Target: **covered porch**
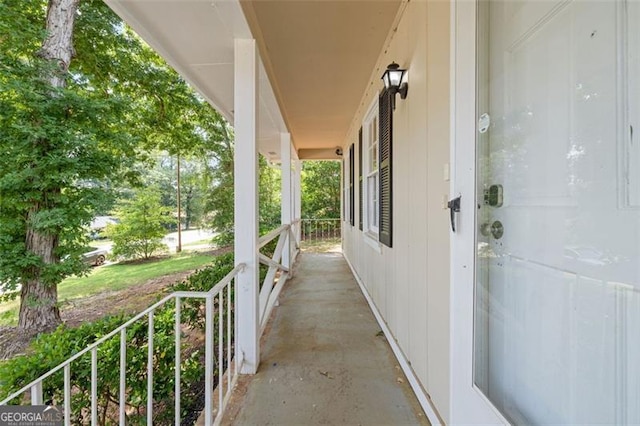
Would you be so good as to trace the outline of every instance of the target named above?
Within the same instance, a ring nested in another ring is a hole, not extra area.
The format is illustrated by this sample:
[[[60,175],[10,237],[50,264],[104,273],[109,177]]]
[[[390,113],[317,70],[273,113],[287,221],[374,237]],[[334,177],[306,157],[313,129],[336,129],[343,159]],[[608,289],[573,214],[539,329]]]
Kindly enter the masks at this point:
[[[256,424],[416,424],[429,424],[383,333],[340,250],[337,246],[333,251],[320,253],[304,252],[299,255],[294,271],[295,277],[288,281],[279,298],[279,305],[274,309],[262,339],[261,362],[256,375],[239,377],[221,424],[239,425]],[[198,424],[205,424],[203,415]]]
[[[396,36],[396,29],[410,4],[407,0],[303,2],[258,1],[153,1],[107,0],[108,4],[235,126],[235,275],[235,354],[211,399],[208,394],[201,422],[207,425],[221,421],[221,414],[227,413],[224,422],[240,424],[346,424],[416,424],[440,421],[402,348],[365,286],[353,272],[355,259],[336,254],[318,257],[298,252],[301,234],[301,161],[306,160],[342,160],[343,179],[343,247],[348,249],[344,229],[355,225],[355,135],[372,96],[377,97],[379,78],[389,63],[407,56],[405,51],[390,59],[387,50]],[[282,228],[261,238],[258,231],[257,154],[282,167]],[[276,235],[281,235],[274,256],[269,258],[259,250]],[[259,263],[268,265],[270,270],[261,288],[259,277]],[[234,394],[234,382],[247,389],[243,399]],[[420,5],[415,25],[419,28],[425,11]],[[417,77],[416,92],[427,80]]]
[[[343,160],[343,196],[342,247],[350,249],[345,232],[355,232],[355,147],[362,116],[378,92],[379,77],[389,63],[409,55],[404,51],[390,59],[387,50],[396,36],[397,27],[409,6],[408,0],[304,2],[256,1],[166,1],[106,0],[107,4],[152,46],[234,126],[235,225],[235,268],[207,292],[179,292],[168,296],[23,389],[30,390],[33,404],[42,402],[42,382],[54,373],[64,372],[64,411],[70,413],[72,363],[84,354],[91,355],[91,424],[97,424],[98,349],[109,339],[120,339],[120,384],[117,401],[120,424],[127,423],[127,330],[136,321],[148,322],[146,424],[154,424],[154,351],[154,313],[165,305],[175,306],[174,422],[181,425],[181,306],[185,301],[204,300],[205,336],[204,408],[198,424],[425,424],[441,422],[410,361],[391,327],[398,321],[384,317],[373,298],[380,290],[366,287],[353,271],[357,257],[345,258],[341,252],[320,255],[299,252],[301,233],[301,161],[306,160]],[[258,154],[282,166],[282,225],[262,238],[258,232]],[[426,93],[427,79],[417,73],[413,90]],[[421,28],[427,7],[417,3],[416,28]],[[260,249],[278,238],[274,254],[265,255]],[[417,339],[412,349],[426,353],[426,343]],[[260,263],[270,268],[264,281],[260,279]],[[448,368],[444,364],[432,377],[446,376]],[[386,251],[376,241],[370,245],[379,254]],[[414,120],[423,122],[422,109],[416,109]],[[438,346],[444,352],[449,344],[443,340]],[[363,202],[362,182],[357,197]],[[413,38],[407,31],[396,37]],[[362,174],[361,146],[358,170]],[[424,333],[423,326],[416,328],[416,334]],[[447,323],[436,326],[446,331]]]

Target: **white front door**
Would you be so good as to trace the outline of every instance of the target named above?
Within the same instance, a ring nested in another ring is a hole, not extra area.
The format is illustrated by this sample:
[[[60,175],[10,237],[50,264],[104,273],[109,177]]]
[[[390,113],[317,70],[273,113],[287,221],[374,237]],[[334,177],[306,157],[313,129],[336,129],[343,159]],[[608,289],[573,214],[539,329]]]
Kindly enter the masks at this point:
[[[475,202],[471,207],[476,216],[463,210],[461,229],[453,244],[474,245],[474,286],[463,290],[473,293],[473,320],[460,324],[462,335],[474,337],[465,362],[473,362],[468,386],[476,392],[453,392],[453,408],[475,407],[475,417],[488,419],[496,410],[509,422],[527,424],[635,424],[640,423],[640,206],[640,3],[633,1],[506,1],[477,2],[473,16],[477,24],[473,46],[458,39],[457,49],[476,49],[474,104]],[[455,117],[458,136],[468,126]],[[456,103],[468,103],[464,93],[456,91]],[[468,142],[456,137],[456,153]]]

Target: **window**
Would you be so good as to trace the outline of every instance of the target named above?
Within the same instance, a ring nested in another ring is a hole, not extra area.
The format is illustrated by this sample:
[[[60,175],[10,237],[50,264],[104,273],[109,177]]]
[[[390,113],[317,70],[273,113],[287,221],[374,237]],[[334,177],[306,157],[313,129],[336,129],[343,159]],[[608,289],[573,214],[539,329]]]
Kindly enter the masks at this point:
[[[365,117],[363,125],[363,157],[362,161],[363,167],[363,200],[364,204],[363,209],[363,231],[368,234],[378,239],[379,193],[378,187],[379,183],[378,156],[379,156],[378,149],[379,145],[378,100],[376,99],[369,109]]]

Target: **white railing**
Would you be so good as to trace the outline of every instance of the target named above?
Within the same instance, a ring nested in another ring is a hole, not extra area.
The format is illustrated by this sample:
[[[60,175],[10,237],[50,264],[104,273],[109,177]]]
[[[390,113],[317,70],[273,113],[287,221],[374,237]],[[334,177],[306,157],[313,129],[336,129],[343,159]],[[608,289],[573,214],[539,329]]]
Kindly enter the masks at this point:
[[[29,393],[31,405],[43,405],[43,383],[62,369],[64,376],[63,400],[65,425],[70,425],[72,412],[71,399],[74,390],[71,380],[73,363],[90,352],[91,360],[91,388],[90,409],[91,425],[98,425],[98,419],[98,348],[110,339],[119,334],[120,363],[112,368],[119,368],[118,420],[120,425],[126,425],[127,395],[126,375],[127,369],[127,329],[138,321],[147,318],[148,326],[147,379],[146,424],[153,425],[154,403],[154,313],[170,301],[175,301],[174,317],[175,323],[175,362],[174,366],[175,426],[181,425],[181,338],[182,334],[181,313],[182,300],[191,299],[205,299],[205,394],[204,421],[207,426],[220,423],[240,366],[237,359],[233,369],[228,368],[232,365],[232,342],[235,326],[232,322],[233,312],[233,280],[246,265],[239,264],[217,284],[207,292],[183,291],[175,292],[167,296],[54,368],[1,401],[0,405],[4,405],[17,398],[21,398],[20,403],[26,403],[26,394]],[[214,420],[214,376],[216,376],[214,361],[217,361],[217,382],[215,388],[217,399],[216,415]],[[215,337],[217,337],[217,357],[214,348]],[[218,330],[213,329],[217,318]],[[214,304],[217,308],[214,312]]]
[[[286,281],[292,277],[291,266],[299,251],[299,243],[297,235],[298,227],[300,220],[296,220],[290,225],[283,225],[260,238],[258,244],[258,251],[278,236],[278,240],[273,255],[269,257],[259,252],[259,262],[270,267],[262,284],[259,297],[259,306],[261,333],[262,334],[273,308],[277,304],[278,297]],[[286,247],[289,247],[288,264],[284,264],[283,259],[283,254]]]
[[[341,236],[341,228],[340,219],[301,219],[301,242],[317,242],[332,239],[339,239]]]

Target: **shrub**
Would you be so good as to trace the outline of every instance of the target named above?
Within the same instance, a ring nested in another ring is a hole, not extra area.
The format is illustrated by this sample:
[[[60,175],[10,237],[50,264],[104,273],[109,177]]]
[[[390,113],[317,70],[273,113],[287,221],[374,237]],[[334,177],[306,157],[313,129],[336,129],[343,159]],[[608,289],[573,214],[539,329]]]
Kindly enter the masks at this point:
[[[32,343],[30,353],[0,364],[0,391],[3,396],[12,393],[63,362],[72,354],[76,353],[117,327],[129,318],[121,316],[112,316],[72,329],[62,326],[50,334],[42,334]],[[173,401],[175,358],[174,322],[173,307],[156,311],[154,318],[154,400],[158,407],[153,419],[162,424],[173,417]],[[142,320],[134,323],[127,329],[126,378],[127,400],[127,424],[144,424],[147,394],[147,353],[148,349],[147,322]],[[106,424],[117,420],[120,372],[118,367],[120,360],[120,335],[117,334],[98,347],[97,353],[98,361],[98,402],[99,424]],[[91,416],[91,353],[89,352],[72,363],[71,373],[72,405],[72,424],[88,424]],[[64,377],[62,369],[43,382],[43,396],[46,403],[62,405],[64,396]],[[191,351],[183,345],[183,350],[186,354],[180,365],[184,389],[189,389],[191,384],[184,381],[203,374],[198,351]],[[183,394],[183,406],[188,407],[193,396]],[[22,400],[16,399],[11,403],[20,404]]]
[[[18,390],[127,321],[131,317],[122,315],[105,317],[75,328],[69,328],[63,325],[51,333],[38,336],[31,344],[28,354],[0,363],[0,400]],[[171,302],[154,312],[154,341],[153,360],[154,382],[154,424],[168,424],[174,413],[174,386],[175,344],[174,325],[175,305]],[[143,318],[127,328],[126,380],[127,398],[127,424],[145,424],[146,418],[147,382],[148,322]],[[119,390],[120,334],[116,334],[98,347],[98,411],[100,424],[117,423]],[[71,374],[72,394],[72,424],[89,424],[91,415],[91,352],[72,362]],[[199,395],[198,383],[202,380],[204,369],[201,359],[202,341],[195,346],[194,340],[182,339],[182,351],[181,373],[183,418]],[[208,291],[233,269],[233,253],[216,257],[212,265],[193,274],[185,280],[172,286],[172,290],[199,291]],[[201,332],[204,326],[204,301],[184,300],[181,312],[181,320],[185,327]],[[62,369],[43,382],[43,396],[46,403],[62,405],[64,393],[64,376]],[[223,306],[219,306],[219,298],[214,298],[214,310],[222,309],[222,320],[226,322],[227,298]],[[19,397],[10,402],[18,405],[24,401]],[[216,316],[215,330],[220,317]]]

